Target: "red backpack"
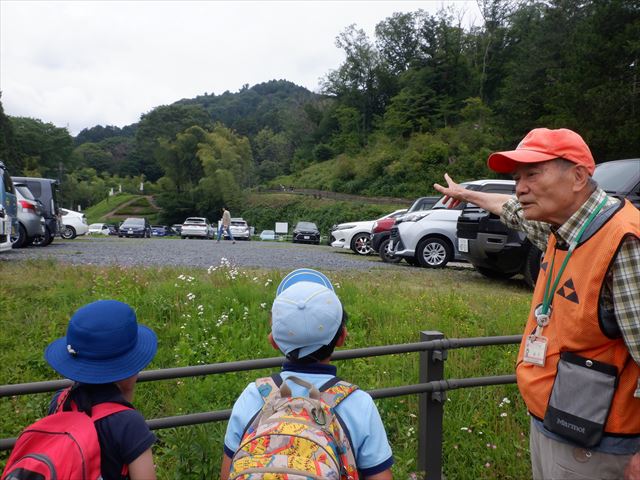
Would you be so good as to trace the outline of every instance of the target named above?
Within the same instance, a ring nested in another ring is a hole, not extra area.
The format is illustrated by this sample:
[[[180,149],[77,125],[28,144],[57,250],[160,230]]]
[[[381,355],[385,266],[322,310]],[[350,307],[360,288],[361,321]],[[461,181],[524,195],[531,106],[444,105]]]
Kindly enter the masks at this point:
[[[108,402],[92,406],[92,415],[77,411],[75,406],[72,402],[73,411],[59,411],[65,398],[59,400],[56,412],[35,422],[23,430],[18,438],[0,480],[101,480],[100,447],[94,422],[118,412],[131,409],[126,405]],[[59,396],[66,398],[65,391]]]

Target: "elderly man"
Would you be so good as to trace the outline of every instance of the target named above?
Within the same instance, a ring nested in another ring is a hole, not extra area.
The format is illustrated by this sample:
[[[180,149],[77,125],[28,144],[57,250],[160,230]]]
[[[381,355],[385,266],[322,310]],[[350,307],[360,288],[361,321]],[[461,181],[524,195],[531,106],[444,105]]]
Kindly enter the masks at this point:
[[[493,171],[512,174],[516,182],[516,197],[465,190],[445,175],[448,186],[435,185],[452,207],[463,201],[474,203],[501,217],[506,226],[525,231],[531,241],[545,251],[516,365],[518,386],[531,416],[530,450],[534,479],[640,479],[640,212],[628,202],[609,197],[591,177],[596,166],[588,146],[578,134],[568,129],[551,130],[540,128],[530,131],[515,150],[491,154],[487,163]]]

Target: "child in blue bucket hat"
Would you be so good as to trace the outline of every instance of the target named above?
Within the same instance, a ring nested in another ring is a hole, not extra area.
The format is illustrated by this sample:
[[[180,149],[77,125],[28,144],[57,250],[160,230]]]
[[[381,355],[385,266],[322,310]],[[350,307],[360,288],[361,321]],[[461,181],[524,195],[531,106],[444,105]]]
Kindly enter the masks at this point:
[[[338,381],[336,367],[329,361],[335,347],[344,345],[347,334],[346,324],[347,316],[330,280],[322,273],[316,270],[304,268],[292,271],[284,277],[278,287],[271,311],[271,332],[268,337],[272,346],[286,357],[281,372],[270,377],[278,383],[293,376],[320,389]],[[335,407],[354,453],[359,477],[374,480],[388,480],[392,478],[391,469],[393,458],[384,427],[375,404],[369,394],[357,388]],[[228,479],[233,457],[239,447],[246,428],[266,403],[255,382],[247,386],[235,403],[228,424],[224,442],[224,451],[220,476],[222,480]],[[292,382],[286,382],[291,388],[292,396],[309,396],[308,388]]]
[[[118,479],[147,480],[156,478],[151,448],[157,439],[148,427],[143,416],[131,404],[138,375],[153,359],[157,350],[157,339],[155,333],[146,326],[138,324],[135,312],[129,305],[115,300],[99,300],[79,308],[70,319],[65,337],[55,340],[45,349],[45,359],[54,370],[75,382],[71,388],[56,393],[50,405],[49,415],[60,408],[64,411],[72,410],[72,406],[91,415],[92,406],[107,402],[122,404],[131,408],[110,415],[95,422],[101,453],[101,472],[104,480]]]

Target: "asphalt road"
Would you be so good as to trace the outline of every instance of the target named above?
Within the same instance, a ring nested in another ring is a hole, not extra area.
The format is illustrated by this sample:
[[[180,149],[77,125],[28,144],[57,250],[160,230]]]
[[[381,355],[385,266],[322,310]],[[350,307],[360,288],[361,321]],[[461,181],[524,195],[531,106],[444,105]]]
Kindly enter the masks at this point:
[[[57,237],[48,247],[31,247],[13,250],[0,255],[0,261],[10,261],[30,259],[55,259],[62,262],[81,265],[162,266],[187,266],[203,268],[219,265],[224,257],[235,266],[274,269],[292,269],[304,267],[313,267],[331,270],[366,270],[374,268],[388,269],[411,268],[404,261],[397,265],[386,264],[376,255],[364,257],[357,255],[350,251],[337,249],[324,245],[311,245],[282,242],[238,241],[234,244],[227,240],[217,243],[213,240],[186,240],[175,238],[134,239],[111,237],[88,237],[84,236],[71,240],[63,240]]]

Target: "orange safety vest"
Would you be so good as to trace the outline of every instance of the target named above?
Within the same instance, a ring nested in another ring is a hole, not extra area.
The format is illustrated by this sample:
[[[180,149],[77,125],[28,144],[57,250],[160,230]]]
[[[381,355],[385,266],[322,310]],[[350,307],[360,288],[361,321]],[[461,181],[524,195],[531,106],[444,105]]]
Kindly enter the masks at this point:
[[[530,413],[539,419],[544,418],[556,374],[560,354],[565,351],[572,352],[583,357],[614,365],[618,369],[619,380],[605,428],[605,434],[640,435],[640,398],[635,398],[634,394],[640,373],[640,367],[633,360],[622,338],[609,338],[603,333],[600,322],[599,299],[604,283],[605,276],[623,241],[629,235],[640,237],[640,212],[626,200],[624,205],[612,216],[589,238],[575,249],[566,267],[553,298],[550,321],[541,334],[548,339],[544,368],[523,362],[525,340],[537,327],[534,313],[535,307],[542,303],[545,284],[550,273],[554,279],[568,251],[557,249],[554,264],[554,272],[549,272],[556,242],[554,234],[550,237],[534,292],[530,313],[519,352],[516,370],[518,387]]]

